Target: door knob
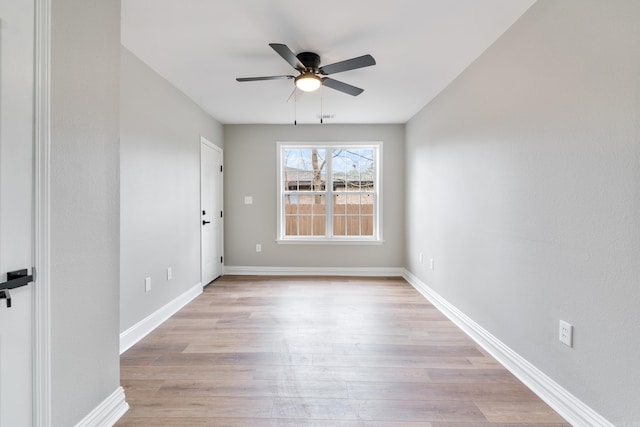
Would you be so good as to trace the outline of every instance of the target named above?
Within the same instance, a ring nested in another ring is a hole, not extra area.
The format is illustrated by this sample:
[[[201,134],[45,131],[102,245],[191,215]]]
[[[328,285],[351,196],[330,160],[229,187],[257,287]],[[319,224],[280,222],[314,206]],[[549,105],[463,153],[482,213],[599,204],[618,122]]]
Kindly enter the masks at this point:
[[[203,220],[202,223],[202,225],[205,225],[210,223],[210,221]]]

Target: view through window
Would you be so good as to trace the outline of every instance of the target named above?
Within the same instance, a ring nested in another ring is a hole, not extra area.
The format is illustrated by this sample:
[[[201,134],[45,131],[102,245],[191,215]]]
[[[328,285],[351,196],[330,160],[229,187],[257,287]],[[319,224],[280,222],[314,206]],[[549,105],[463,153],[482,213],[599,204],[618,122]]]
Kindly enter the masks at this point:
[[[279,144],[280,166],[280,201],[279,236],[281,240],[377,240],[379,235],[378,226],[379,181],[378,177],[380,144],[360,145],[297,145]]]

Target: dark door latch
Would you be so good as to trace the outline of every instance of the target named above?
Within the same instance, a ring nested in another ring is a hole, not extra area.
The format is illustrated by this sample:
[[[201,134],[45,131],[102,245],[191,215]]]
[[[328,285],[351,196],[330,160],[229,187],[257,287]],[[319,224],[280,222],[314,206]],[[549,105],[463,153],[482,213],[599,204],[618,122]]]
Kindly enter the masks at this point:
[[[9,290],[24,286],[33,281],[33,275],[29,275],[27,269],[21,269],[23,270],[18,270],[7,273],[7,281],[0,284],[0,300],[5,299],[7,304],[7,308],[10,308],[12,305],[11,296]]]
[[[3,290],[0,290],[0,300],[5,299],[6,299],[7,308],[11,308],[12,304],[11,300],[11,296],[9,290],[7,289]]]
[[[28,283],[33,282],[33,275],[28,275],[27,269],[22,269],[7,273],[7,281],[3,283],[0,283],[0,290],[8,289],[12,289],[27,285]]]

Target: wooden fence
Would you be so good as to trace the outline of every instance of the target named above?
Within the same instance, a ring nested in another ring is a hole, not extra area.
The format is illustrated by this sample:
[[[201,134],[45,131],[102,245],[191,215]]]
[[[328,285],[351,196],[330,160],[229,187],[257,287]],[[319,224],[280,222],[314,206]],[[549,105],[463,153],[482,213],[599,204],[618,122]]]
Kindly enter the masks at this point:
[[[287,204],[285,207],[285,232],[287,236],[325,236],[325,204],[303,203],[305,204]],[[373,236],[374,225],[373,216],[373,204],[335,204],[333,218],[333,236]]]

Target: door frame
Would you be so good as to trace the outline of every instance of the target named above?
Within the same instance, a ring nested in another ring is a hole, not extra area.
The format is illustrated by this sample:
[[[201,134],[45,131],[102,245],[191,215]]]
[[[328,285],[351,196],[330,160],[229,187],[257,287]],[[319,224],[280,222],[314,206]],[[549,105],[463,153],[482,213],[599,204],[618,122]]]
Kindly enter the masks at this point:
[[[51,0],[34,0],[35,11],[34,80],[34,216],[34,272],[32,321],[34,358],[33,363],[33,422],[35,426],[48,427],[52,426],[51,355],[51,335],[50,322],[51,310],[50,287],[50,152],[51,148],[50,129],[51,23]]]
[[[201,135],[200,140],[200,181],[201,185],[200,192],[200,210],[202,210],[202,146],[205,145],[220,154],[221,166],[224,165],[223,149]],[[224,275],[224,214],[222,220],[222,226],[220,230],[220,234],[218,237],[218,243],[220,251],[220,256],[222,256],[223,261],[221,264],[221,275]],[[220,186],[221,190],[219,196],[220,208],[224,213],[224,173],[222,172],[220,179]],[[201,236],[200,247],[200,275],[203,288],[208,283],[202,283],[203,252],[202,249],[203,244],[202,239],[202,230],[199,236]]]

